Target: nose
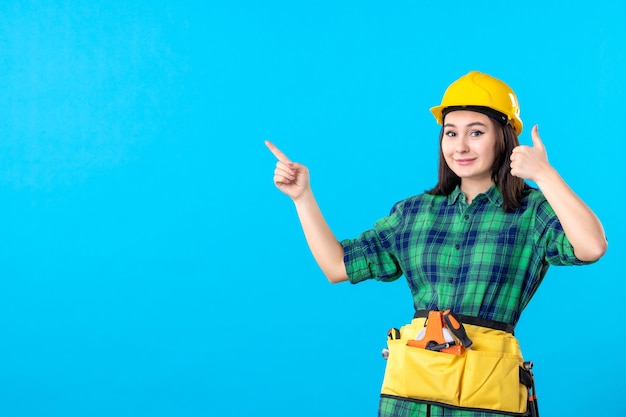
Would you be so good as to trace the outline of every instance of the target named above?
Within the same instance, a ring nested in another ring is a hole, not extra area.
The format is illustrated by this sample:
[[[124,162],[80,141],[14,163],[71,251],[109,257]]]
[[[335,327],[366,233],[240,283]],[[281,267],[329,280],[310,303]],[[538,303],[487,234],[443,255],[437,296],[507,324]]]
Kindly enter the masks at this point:
[[[455,151],[458,153],[463,153],[468,151],[468,145],[465,139],[460,138],[457,142],[456,144]]]

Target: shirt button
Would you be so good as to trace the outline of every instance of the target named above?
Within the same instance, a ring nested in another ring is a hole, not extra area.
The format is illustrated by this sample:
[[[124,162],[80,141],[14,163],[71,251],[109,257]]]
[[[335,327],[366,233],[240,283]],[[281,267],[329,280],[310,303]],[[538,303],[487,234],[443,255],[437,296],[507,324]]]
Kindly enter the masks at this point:
[[[452,278],[449,278],[449,283],[453,283],[454,282],[454,278],[450,277]]]
[[[455,249],[459,250],[460,249],[460,245],[458,244],[456,244],[455,247]]]
[[[469,215],[465,215],[464,218],[466,220],[470,219],[469,218]]]

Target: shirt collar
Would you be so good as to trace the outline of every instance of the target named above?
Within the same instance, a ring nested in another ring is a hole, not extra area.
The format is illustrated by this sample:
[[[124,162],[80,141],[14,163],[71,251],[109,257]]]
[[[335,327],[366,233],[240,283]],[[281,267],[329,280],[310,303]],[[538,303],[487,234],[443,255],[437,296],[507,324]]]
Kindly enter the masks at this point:
[[[498,207],[502,206],[503,198],[501,193],[498,187],[494,184],[486,191],[477,195],[475,200],[485,199],[486,198],[493,204]],[[462,195],[464,201],[465,194],[461,191],[460,186],[456,186],[456,187],[448,196],[448,204],[451,205],[455,204],[459,199]]]

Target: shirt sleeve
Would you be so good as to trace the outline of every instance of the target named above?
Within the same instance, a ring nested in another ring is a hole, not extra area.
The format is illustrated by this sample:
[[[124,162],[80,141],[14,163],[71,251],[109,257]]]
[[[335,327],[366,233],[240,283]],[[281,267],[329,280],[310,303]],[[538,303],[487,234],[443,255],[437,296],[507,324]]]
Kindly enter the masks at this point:
[[[358,238],[343,240],[341,243],[344,249],[344,261],[349,279],[351,283],[357,283],[369,279],[388,282],[396,280],[403,274],[398,261],[395,249],[396,232],[401,222],[402,212],[400,204],[396,204],[392,209],[390,215],[379,220],[375,223],[373,229],[363,232]]]
[[[583,261],[576,258],[573,247],[567,237],[558,218],[549,203],[545,200],[538,205],[534,233],[534,240],[537,248],[545,252],[545,261],[551,265],[560,266],[585,265],[593,263],[597,261]]]

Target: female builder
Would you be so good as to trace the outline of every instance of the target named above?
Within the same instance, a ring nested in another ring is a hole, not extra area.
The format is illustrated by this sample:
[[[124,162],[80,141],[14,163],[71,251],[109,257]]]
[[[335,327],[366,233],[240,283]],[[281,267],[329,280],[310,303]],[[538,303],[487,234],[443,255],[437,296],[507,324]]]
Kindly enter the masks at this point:
[[[391,281],[405,275],[412,293],[416,314],[412,322],[399,329],[399,340],[389,340],[389,355],[379,407],[379,416],[474,416],[529,415],[534,410],[518,369],[523,361],[512,330],[543,278],[549,265],[580,265],[595,262],[606,252],[607,244],[602,224],[593,212],[570,188],[550,164],[536,125],[531,130],[533,146],[520,146],[518,140],[522,127],[516,95],[506,83],[474,70],[452,83],[445,92],[441,104],[430,109],[441,126],[438,182],[432,190],[396,203],[390,212],[357,238],[338,241],[324,219],[310,186],[308,168],[292,161],[270,142],[265,143],[278,160],[274,174],[274,184],[293,200],[308,244],[316,261],[331,283],[349,280],[353,284],[368,279]],[[457,314],[473,344],[460,355],[439,352],[407,346],[407,340],[418,338],[427,321],[424,312],[449,310]],[[524,180],[534,181],[540,190],[529,187]]]

